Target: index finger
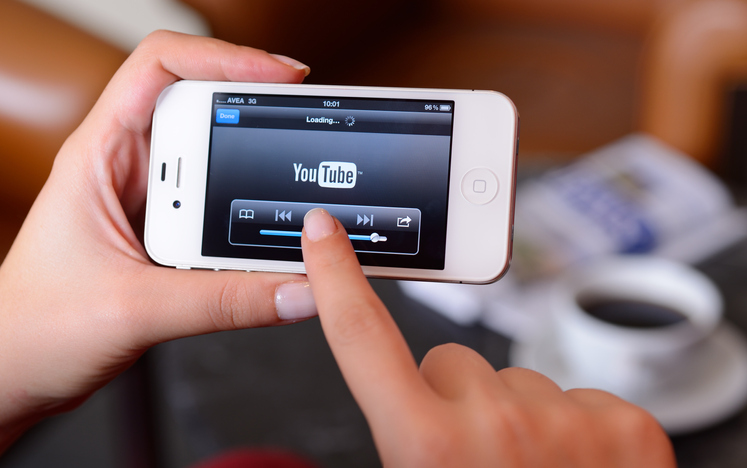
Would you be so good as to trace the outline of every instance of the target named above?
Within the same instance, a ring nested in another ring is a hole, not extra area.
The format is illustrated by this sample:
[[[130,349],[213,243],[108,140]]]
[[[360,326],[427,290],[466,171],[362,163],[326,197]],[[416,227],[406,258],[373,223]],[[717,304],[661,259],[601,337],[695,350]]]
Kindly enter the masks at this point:
[[[367,417],[383,416],[386,410],[399,411],[395,402],[405,402],[409,398],[392,398],[393,395],[409,396],[424,391],[424,385],[413,357],[402,335],[388,311],[370,286],[361,269],[347,234],[341,224],[324,210],[314,209],[305,216],[302,242],[304,262],[326,338],[345,379],[356,400]]]
[[[300,83],[309,71],[308,67],[290,58],[271,54],[261,50],[232,44],[216,39],[189,35],[168,31],[156,31],[143,40],[115,75],[107,87],[94,110],[105,109],[107,114],[101,117],[115,116],[124,127],[136,133],[144,133],[150,130],[152,112],[157,98],[163,89],[179,79],[226,81],[279,82]]]

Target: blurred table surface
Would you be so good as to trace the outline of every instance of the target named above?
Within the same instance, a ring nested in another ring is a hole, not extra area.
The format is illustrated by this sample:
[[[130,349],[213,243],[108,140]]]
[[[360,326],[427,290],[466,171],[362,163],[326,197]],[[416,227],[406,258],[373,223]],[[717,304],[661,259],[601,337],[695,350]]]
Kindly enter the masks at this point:
[[[305,455],[327,468],[356,466],[361,468],[380,466],[365,420],[346,387],[323,337],[318,319],[293,326],[231,332],[176,341],[157,347],[152,357],[159,397],[168,417],[161,419],[161,434],[172,434],[160,444],[165,466],[184,466],[201,458],[238,446],[281,446]],[[497,369],[508,366],[509,339],[481,326],[461,327],[403,295],[395,281],[372,280],[374,287],[390,309],[418,361],[434,346],[449,342],[461,343],[478,351]],[[680,467],[747,467],[747,413],[746,409],[717,426],[673,439]],[[747,333],[747,241],[743,241],[697,266],[716,283],[725,296],[725,318]]]

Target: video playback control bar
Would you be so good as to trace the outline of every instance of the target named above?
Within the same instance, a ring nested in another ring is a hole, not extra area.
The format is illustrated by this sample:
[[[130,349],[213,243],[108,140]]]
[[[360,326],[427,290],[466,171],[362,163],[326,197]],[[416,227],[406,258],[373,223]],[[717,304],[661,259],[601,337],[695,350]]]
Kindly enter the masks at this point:
[[[320,204],[255,200],[232,200],[231,207],[229,234],[229,243],[233,245],[245,246],[301,249],[300,241],[303,225],[303,219],[307,212],[318,207],[326,209],[341,222],[347,231],[356,252],[389,254],[414,255],[419,251],[421,211],[416,208],[389,207],[354,205]]]

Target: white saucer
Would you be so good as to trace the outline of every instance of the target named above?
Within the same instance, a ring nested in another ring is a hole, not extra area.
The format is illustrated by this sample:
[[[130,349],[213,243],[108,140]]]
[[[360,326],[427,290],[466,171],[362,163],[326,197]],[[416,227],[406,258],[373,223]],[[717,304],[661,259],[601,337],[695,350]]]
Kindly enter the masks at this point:
[[[730,324],[724,323],[701,346],[688,363],[681,378],[649,394],[641,396],[632,402],[649,411],[671,436],[695,431],[718,423],[739,411],[747,401],[747,343],[741,333]],[[548,330],[525,342],[514,342],[510,350],[509,359],[511,365],[535,370],[549,377],[565,390],[586,386],[568,372],[560,356],[552,333]]]

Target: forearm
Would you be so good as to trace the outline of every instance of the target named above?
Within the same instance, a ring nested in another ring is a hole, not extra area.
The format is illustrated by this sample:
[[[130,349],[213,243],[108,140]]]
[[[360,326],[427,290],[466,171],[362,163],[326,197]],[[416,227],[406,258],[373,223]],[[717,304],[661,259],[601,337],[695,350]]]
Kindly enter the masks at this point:
[[[28,289],[35,281],[31,278],[27,278],[23,267],[24,263],[16,253],[24,242],[21,238],[0,265],[0,453],[2,453],[27,430],[45,418],[73,408],[86,399],[75,392],[66,394],[45,383],[46,377],[53,376],[55,367],[60,372],[65,372],[53,356],[55,352],[48,347],[54,346],[66,333],[50,323],[52,315],[61,313],[61,305],[53,301],[53,310],[46,316],[41,315],[50,303],[41,300],[41,293]],[[44,366],[48,361],[52,361],[51,366]],[[32,260],[27,258],[26,267]],[[41,277],[36,282],[44,282]],[[30,296],[37,300],[31,302]]]
[[[42,419],[41,411],[36,411],[35,407],[40,407],[34,403],[26,384],[25,373],[19,371],[32,358],[28,355],[25,360],[17,355],[23,352],[14,341],[18,334],[17,325],[13,323],[13,314],[10,309],[15,309],[13,298],[3,287],[3,268],[0,264],[0,321],[0,454],[9,447],[27,430]],[[13,312],[18,313],[18,309]]]

